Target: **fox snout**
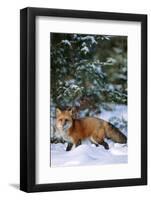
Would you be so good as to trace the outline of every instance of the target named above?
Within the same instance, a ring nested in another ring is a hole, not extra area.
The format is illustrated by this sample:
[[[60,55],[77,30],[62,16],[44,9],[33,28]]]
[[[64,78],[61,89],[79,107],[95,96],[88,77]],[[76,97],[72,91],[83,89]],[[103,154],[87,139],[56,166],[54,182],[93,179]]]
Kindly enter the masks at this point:
[[[65,119],[63,125],[64,127],[68,122],[68,120]]]
[[[67,129],[71,127],[72,123],[70,122],[68,121],[70,120],[65,120],[63,124],[63,129]]]
[[[61,126],[64,127],[66,127],[68,123],[68,120],[62,120],[61,122]]]
[[[61,129],[65,130],[71,127],[72,126],[72,122],[69,122],[71,121],[64,119],[66,120],[62,120],[57,123],[57,126],[60,130]]]
[[[64,130],[67,126],[67,121],[65,120],[62,125],[62,126]]]

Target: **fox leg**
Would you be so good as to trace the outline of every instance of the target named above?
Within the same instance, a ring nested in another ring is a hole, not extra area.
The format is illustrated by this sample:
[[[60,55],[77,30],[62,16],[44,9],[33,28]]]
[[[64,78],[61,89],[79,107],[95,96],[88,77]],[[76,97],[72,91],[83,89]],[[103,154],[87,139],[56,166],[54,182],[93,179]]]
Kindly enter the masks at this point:
[[[105,149],[109,149],[109,145],[104,141],[105,136],[105,132],[103,128],[99,129],[95,134],[94,132],[92,139],[91,137],[91,141],[93,141],[97,146],[99,144],[104,146]]]
[[[99,145],[99,144],[103,146],[104,148],[108,150],[109,148],[108,142],[107,144],[104,140],[105,139],[101,139],[101,140],[97,138],[96,140],[98,141],[94,143],[96,146],[97,148]]]
[[[73,143],[72,150],[78,146],[81,145],[81,140],[77,140],[74,144]]]
[[[99,145],[97,141],[96,143],[96,140],[92,137],[90,137],[90,140],[93,145],[94,143],[97,148]]]
[[[100,145],[98,143],[94,143],[92,140],[91,143],[95,145],[97,147]]]
[[[72,149],[73,145],[72,143],[68,143],[67,146],[66,151],[70,151]]]
[[[108,142],[107,144],[104,140],[98,143],[102,145],[103,145],[106,150],[110,149],[109,148]]]
[[[69,151],[75,148],[80,145],[81,145],[81,140],[78,140],[78,142],[73,144],[74,143],[68,143],[66,150],[67,151]]]

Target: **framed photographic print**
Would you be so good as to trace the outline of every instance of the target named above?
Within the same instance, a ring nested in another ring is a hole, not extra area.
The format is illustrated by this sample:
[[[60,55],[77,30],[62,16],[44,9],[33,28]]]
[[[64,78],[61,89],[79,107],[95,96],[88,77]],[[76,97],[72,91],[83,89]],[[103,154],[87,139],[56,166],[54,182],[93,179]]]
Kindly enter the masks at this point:
[[[26,8],[21,10],[20,15],[20,128],[20,189],[27,192],[33,192],[78,189],[128,186],[137,185],[147,185],[147,16],[140,14],[110,13],[106,12],[83,11],[39,8]]]

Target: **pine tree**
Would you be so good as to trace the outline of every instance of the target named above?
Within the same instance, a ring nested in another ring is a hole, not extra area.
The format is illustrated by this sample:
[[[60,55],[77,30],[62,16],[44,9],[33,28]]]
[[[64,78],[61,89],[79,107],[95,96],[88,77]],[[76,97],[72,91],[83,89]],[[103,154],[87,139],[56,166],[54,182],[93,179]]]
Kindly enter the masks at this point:
[[[127,103],[127,62],[126,55],[127,51],[126,46],[126,37],[122,36],[121,37],[92,35],[74,34],[65,34],[51,33],[51,98],[52,104],[58,107],[63,108],[72,107],[76,107],[80,110],[87,110],[87,115],[92,111],[99,111],[101,105],[103,106],[105,102],[118,103]],[[122,44],[124,46],[119,46]],[[124,44],[121,43],[124,41]]]

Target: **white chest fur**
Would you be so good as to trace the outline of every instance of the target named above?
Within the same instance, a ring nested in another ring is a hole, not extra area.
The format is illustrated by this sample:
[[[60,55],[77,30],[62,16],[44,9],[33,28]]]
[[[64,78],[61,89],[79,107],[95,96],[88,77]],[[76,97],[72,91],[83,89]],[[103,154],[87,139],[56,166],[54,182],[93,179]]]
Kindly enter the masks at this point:
[[[57,128],[56,135],[57,137],[62,138],[66,141],[72,143],[73,143],[72,138],[68,135],[67,131],[59,130]]]

